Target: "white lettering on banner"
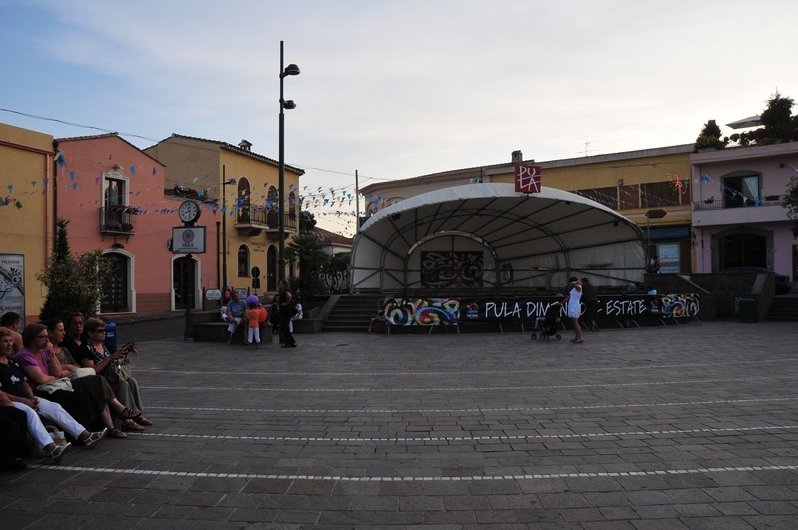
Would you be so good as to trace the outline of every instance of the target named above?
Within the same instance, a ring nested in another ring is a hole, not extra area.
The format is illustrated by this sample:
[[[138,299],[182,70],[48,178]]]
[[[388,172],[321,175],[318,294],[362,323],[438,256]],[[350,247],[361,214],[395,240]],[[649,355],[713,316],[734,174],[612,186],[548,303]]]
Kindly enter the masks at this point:
[[[606,302],[605,307],[605,314],[609,316],[620,316],[629,315],[627,316],[641,315],[647,311],[645,300],[611,300]]]
[[[502,302],[498,304],[494,302],[486,302],[485,307],[485,317],[490,318],[492,317],[497,318],[509,318],[507,317],[521,318],[522,314],[521,305],[517,302],[514,303]]]

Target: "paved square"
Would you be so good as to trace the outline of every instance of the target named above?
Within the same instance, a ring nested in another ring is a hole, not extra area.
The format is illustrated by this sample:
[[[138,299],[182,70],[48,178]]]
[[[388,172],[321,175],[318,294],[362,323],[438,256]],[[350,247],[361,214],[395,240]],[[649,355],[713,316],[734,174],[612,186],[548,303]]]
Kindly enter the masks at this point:
[[[273,344],[258,350],[204,343],[138,340],[140,355],[133,360],[149,416],[157,425],[126,440],[105,440],[95,450],[75,449],[60,466],[35,466],[23,474],[0,473],[0,506],[3,528],[209,528],[437,526],[443,527],[596,528],[797,528],[798,519],[798,325],[789,322],[709,323],[588,333],[584,345],[561,341],[530,341],[528,333],[399,335],[335,334],[298,335],[299,348],[285,350]]]

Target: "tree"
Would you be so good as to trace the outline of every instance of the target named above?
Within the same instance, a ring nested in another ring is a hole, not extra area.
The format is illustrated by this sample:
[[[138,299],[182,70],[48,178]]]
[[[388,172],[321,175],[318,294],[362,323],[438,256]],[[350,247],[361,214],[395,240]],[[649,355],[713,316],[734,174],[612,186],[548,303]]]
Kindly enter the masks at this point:
[[[761,113],[760,120],[764,127],[764,135],[767,141],[757,143],[772,143],[786,141],[793,139],[795,132],[794,123],[791,111],[794,102],[792,98],[784,98],[777,92],[768,100],[766,109]]]
[[[45,320],[52,318],[64,318],[78,310],[88,316],[95,315],[102,292],[102,287],[108,280],[112,273],[111,265],[104,259],[100,250],[83,253],[75,257],[72,253],[68,243],[67,220],[59,218],[55,221],[57,229],[53,252],[44,270],[37,274],[37,278],[48,290],[47,298],[40,312],[40,319]]]
[[[721,131],[715,120],[709,120],[703,127],[695,143],[695,149],[711,149],[715,148],[720,149],[724,148],[725,144],[720,140],[721,136]]]
[[[798,176],[794,175],[787,187],[786,194],[782,203],[787,212],[788,217],[792,220],[792,231],[794,238],[798,238]]]
[[[285,253],[288,261],[294,263],[298,261],[299,265],[299,274],[295,281],[295,287],[304,304],[312,308],[312,297],[323,290],[323,287],[313,273],[319,266],[327,260],[327,256],[321,248],[321,243],[316,233],[310,232],[297,234],[286,247]]]
[[[300,233],[310,233],[314,232],[317,222],[314,214],[308,211],[302,210],[300,212],[299,225],[299,229]]]

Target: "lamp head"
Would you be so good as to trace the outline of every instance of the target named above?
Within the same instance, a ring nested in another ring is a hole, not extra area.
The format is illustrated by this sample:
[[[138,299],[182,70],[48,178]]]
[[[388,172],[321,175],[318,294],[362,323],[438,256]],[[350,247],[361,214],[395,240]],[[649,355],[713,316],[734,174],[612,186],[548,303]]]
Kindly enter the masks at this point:
[[[282,103],[283,108],[288,110],[295,109],[296,107],[296,103],[292,100],[283,100]]]
[[[300,74],[300,70],[298,66],[295,64],[288,64],[280,75],[280,77],[292,76]]]

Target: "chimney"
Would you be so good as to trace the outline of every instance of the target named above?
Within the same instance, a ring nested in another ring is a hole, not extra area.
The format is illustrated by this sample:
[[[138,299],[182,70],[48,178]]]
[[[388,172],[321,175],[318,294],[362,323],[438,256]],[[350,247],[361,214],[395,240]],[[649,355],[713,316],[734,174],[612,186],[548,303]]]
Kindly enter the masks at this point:
[[[251,148],[253,144],[245,139],[242,139],[239,143],[238,145],[240,149],[247,151],[251,151]]]
[[[516,150],[511,153],[511,162],[514,163],[522,163],[523,161],[523,155],[521,150]]]

